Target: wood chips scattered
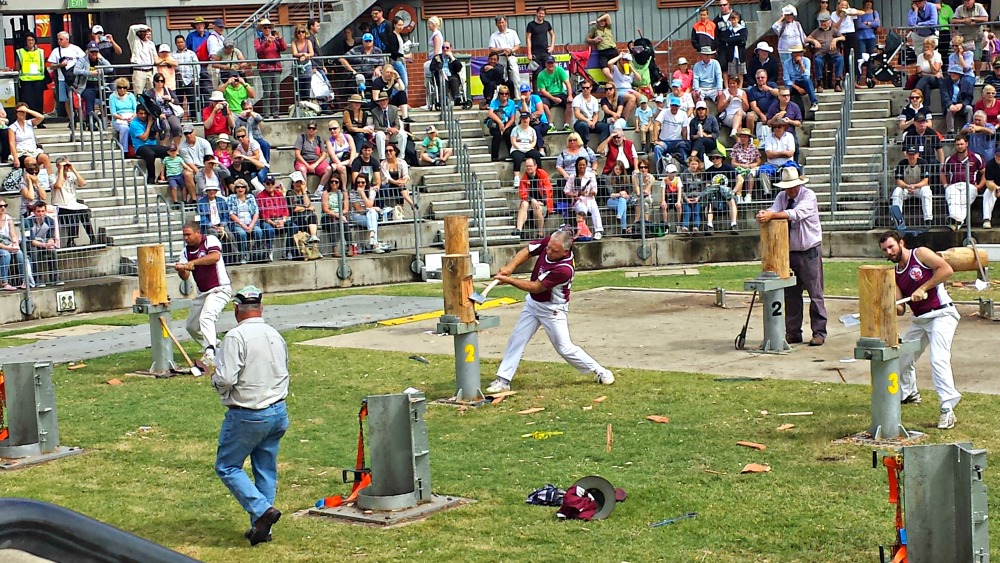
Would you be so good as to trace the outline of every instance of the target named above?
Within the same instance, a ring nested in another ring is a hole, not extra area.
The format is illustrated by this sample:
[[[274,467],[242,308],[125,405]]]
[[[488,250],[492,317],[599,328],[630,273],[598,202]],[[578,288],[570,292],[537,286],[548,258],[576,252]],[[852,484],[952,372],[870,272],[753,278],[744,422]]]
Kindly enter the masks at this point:
[[[69,370],[76,370],[81,369],[86,367],[86,364],[82,363],[77,363],[79,364],[71,364],[66,368]]]
[[[762,451],[766,450],[766,446],[762,444],[746,441],[738,441],[736,445],[744,446],[749,448],[756,449]]]
[[[765,473],[771,471],[771,467],[768,465],[764,465],[753,463],[747,463],[741,471],[741,474],[754,473]]]
[[[609,397],[605,396],[601,396],[601,397],[596,398],[592,401],[595,403],[601,403],[607,399]]]
[[[112,386],[122,385],[123,381],[119,379],[115,378],[107,381],[105,383]]]
[[[662,423],[664,424],[669,423],[669,418],[665,416],[657,415],[649,415],[645,419],[658,423]]]
[[[534,408],[529,408],[518,412],[517,414],[526,415],[532,414],[544,411],[546,409],[543,407],[532,407]]]
[[[612,444],[614,440],[612,426],[612,424],[608,423],[606,431],[606,452],[610,453],[612,449]]]

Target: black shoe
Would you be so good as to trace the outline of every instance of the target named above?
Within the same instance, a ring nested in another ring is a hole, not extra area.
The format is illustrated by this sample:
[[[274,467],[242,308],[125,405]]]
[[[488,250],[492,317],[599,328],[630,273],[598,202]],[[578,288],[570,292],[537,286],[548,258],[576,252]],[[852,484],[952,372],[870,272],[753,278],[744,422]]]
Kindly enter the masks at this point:
[[[786,339],[787,343],[791,344],[795,344],[802,343],[803,339],[801,335],[799,336],[794,336],[786,335]]]
[[[251,529],[251,534],[249,538],[250,544],[253,546],[266,541],[270,533],[271,527],[281,518],[281,512],[272,506],[264,512]]]
[[[47,128],[44,123],[35,126],[36,129],[43,129]]]
[[[511,236],[515,236],[520,238],[522,235],[522,231],[518,229],[516,229],[511,232]]]
[[[251,537],[253,533],[253,528],[249,528],[244,532],[244,537],[249,540]],[[263,541],[264,542],[271,542],[272,540],[272,536],[269,532],[266,537]]]
[[[924,226],[927,228],[931,228],[933,225],[933,221],[929,219],[928,219],[924,221]]]

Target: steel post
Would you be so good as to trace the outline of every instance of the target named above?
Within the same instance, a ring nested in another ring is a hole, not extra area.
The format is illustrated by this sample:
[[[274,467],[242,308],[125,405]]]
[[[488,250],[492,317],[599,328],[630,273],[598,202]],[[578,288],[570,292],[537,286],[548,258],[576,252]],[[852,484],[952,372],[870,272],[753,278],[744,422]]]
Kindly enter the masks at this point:
[[[476,322],[468,323],[462,323],[457,316],[449,315],[444,315],[440,318],[437,328],[437,333],[454,335],[456,384],[456,399],[466,401],[475,400],[482,397],[481,386],[481,378],[479,357],[478,332],[483,329],[493,328],[499,326],[499,317],[492,316],[479,317]]]
[[[872,421],[867,431],[874,439],[894,439],[900,436],[909,437],[909,433],[901,423],[901,411],[899,371],[899,356],[905,352],[916,351],[919,347],[919,341],[905,341],[896,347],[889,346],[880,338],[863,337],[858,340],[853,354],[856,359],[870,361],[871,384],[871,415]]]
[[[764,339],[760,348],[754,351],[781,354],[791,349],[786,340],[784,288],[796,285],[797,281],[796,276],[792,275],[787,278],[783,279],[773,272],[761,272],[757,279],[745,281],[744,286],[746,290],[754,290],[761,294],[764,308]]]
[[[152,304],[147,298],[139,297],[133,307],[133,312],[139,314],[147,314],[149,318],[149,323],[152,363],[148,373],[159,376],[168,376],[176,367],[174,361],[172,340],[161,322],[161,318],[168,325],[171,319],[170,310],[177,307],[174,303],[160,304]]]

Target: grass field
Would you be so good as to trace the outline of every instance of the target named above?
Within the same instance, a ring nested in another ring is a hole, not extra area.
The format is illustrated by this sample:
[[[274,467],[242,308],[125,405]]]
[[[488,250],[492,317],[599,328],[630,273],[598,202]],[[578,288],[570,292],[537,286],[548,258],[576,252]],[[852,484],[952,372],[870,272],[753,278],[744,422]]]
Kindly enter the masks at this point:
[[[202,560],[215,562],[330,561],[359,557],[375,561],[592,561],[853,562],[877,560],[878,545],[893,543],[893,519],[884,469],[872,470],[870,448],[830,444],[833,439],[866,429],[869,419],[868,387],[800,381],[729,382],[698,374],[645,370],[616,370],[617,384],[599,387],[564,364],[522,363],[517,382],[518,394],[495,406],[465,411],[430,405],[427,418],[434,492],[474,498],[477,502],[395,530],[372,530],[294,514],[324,496],[349,492],[349,486],[339,482],[340,469],[354,465],[358,404],[365,395],[400,391],[411,384],[434,398],[451,395],[454,383],[452,357],[428,356],[429,366],[397,353],[301,346],[296,343],[338,332],[295,330],[285,334],[290,346],[291,395],[288,400],[291,427],[281,446],[278,506],[286,514],[275,529],[275,542],[251,549],[242,536],[247,518],[213,472],[216,439],[224,410],[208,380],[183,377],[166,380],[122,377],[149,364],[147,352],[124,353],[88,361],[85,370],[69,371],[58,365],[55,373],[63,444],[86,447],[87,454],[3,475],[0,494],[41,499],[77,510]],[[524,504],[527,493],[550,482],[564,487],[589,474],[600,474],[630,494],[607,521],[558,522],[552,509]],[[995,414],[1000,404],[995,396],[965,394],[955,429],[943,433],[933,428],[937,415],[933,392],[927,391],[923,405],[904,407],[903,420],[908,427],[930,433],[926,443],[970,441],[977,447],[996,450]],[[701,275],[632,279],[617,271],[580,275],[573,288],[624,285],[742,289],[742,279],[757,274],[757,266],[701,267]],[[827,263],[827,287],[830,294],[850,289],[857,263]],[[432,295],[438,286],[412,284],[360,291]],[[647,524],[694,510],[698,518],[651,530]],[[771,473],[741,476],[740,469],[749,461],[771,465]],[[534,430],[565,432],[544,441],[520,437]],[[606,424],[613,424],[615,440],[611,453],[605,451]],[[760,452],[735,445],[739,439],[766,444]],[[496,368],[496,361],[483,361],[484,384]],[[814,416],[783,418],[776,413],[809,410]],[[644,417],[654,414],[670,417],[669,424],[653,424]],[[991,490],[1000,485],[993,471],[985,472]],[[531,406],[546,410],[529,416],[516,413]],[[126,379],[122,386],[104,384],[112,376]],[[775,429],[788,421],[797,427],[783,433]],[[275,296],[270,304],[303,296]],[[342,294],[311,294],[315,298]]]

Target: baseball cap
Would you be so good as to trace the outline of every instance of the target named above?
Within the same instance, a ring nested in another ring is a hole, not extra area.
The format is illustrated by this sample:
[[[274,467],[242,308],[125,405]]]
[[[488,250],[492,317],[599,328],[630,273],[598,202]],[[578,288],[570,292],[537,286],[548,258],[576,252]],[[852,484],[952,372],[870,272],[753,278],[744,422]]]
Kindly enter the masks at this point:
[[[427,134],[436,133],[437,131],[436,127],[433,125],[431,125],[427,127],[425,131]]]
[[[670,96],[668,99],[668,105],[673,106],[680,106],[681,102],[679,98],[675,96]]]
[[[677,167],[675,164],[671,163],[666,166],[665,171],[667,173],[677,173],[678,171]]]
[[[717,150],[712,150],[708,155],[709,159],[716,158],[724,158],[724,156]]]
[[[914,121],[921,122],[927,121],[929,118],[929,114],[925,112],[920,111],[915,115],[914,120]]]
[[[186,134],[194,132],[194,128],[193,125],[189,124],[184,124],[182,128],[182,132]]]
[[[682,85],[682,81],[678,79],[676,79],[671,81],[670,86],[673,87],[681,87]]]
[[[707,109],[708,106],[707,106],[706,102],[702,101],[698,101],[695,106],[695,109]]]
[[[1000,58],[998,58],[994,60],[992,64],[994,68],[1000,67]]]
[[[265,178],[264,182],[267,183],[275,183],[275,181],[276,181],[274,176],[270,174],[268,174]]]
[[[235,42],[231,39],[226,39],[223,44],[224,47],[228,48],[233,47],[235,46]]]
[[[289,176],[291,183],[301,182],[305,181],[304,177],[300,171],[293,171]]]
[[[212,191],[220,191],[220,187],[216,184],[211,184],[213,185],[208,185],[204,188],[205,192]]]
[[[550,55],[546,57],[545,62],[548,63],[553,63],[555,62],[555,58],[552,56]]]
[[[203,158],[203,163],[207,164],[207,163],[211,162],[217,164],[218,164],[218,162],[215,158],[213,154],[205,154]]]
[[[254,285],[248,285],[238,291],[234,297],[234,302],[244,305],[253,304],[260,304],[263,296],[263,291]]]
[[[781,12],[784,15],[795,15],[798,13],[797,12],[796,8],[792,5],[786,5],[782,7]]]
[[[832,19],[831,18],[830,14],[826,13],[822,13],[817,16],[818,23],[819,22],[829,21]]]
[[[169,46],[165,44],[161,44],[158,48],[158,52],[160,53],[167,52],[167,53],[171,52],[171,50]]]
[[[519,91],[522,93],[531,91],[531,88],[529,84],[525,83],[521,83],[519,87]]]
[[[659,103],[663,103],[665,100],[664,96],[662,95],[658,95],[654,97],[654,102]]]
[[[374,36],[370,33],[365,33],[362,37],[362,42],[374,41]]]
[[[92,32],[93,34],[97,34],[104,33],[104,28],[100,25],[94,25],[92,28]]]
[[[87,44],[87,51],[90,52],[99,52],[100,50],[99,46],[97,42],[92,41]]]
[[[168,148],[168,152],[174,152],[178,150],[178,148],[176,144],[171,144]]]
[[[914,145],[909,145],[911,146],[906,147],[905,152],[909,154],[919,154],[919,147],[918,147]]]
[[[213,20],[212,25],[218,27],[223,27],[224,29],[225,25],[224,20],[221,18],[217,18]]]
[[[648,103],[648,99],[646,95],[642,94],[639,97],[639,103]]]
[[[531,113],[527,112],[521,112],[519,118],[522,119],[530,119],[531,117]]]

